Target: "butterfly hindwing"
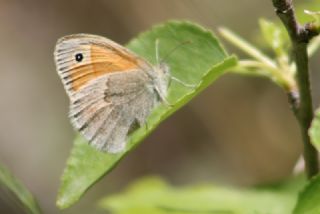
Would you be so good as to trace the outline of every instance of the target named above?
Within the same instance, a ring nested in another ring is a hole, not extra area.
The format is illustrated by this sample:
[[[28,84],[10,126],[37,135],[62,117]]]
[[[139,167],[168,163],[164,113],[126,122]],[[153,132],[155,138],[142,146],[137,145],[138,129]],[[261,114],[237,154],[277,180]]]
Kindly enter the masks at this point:
[[[154,90],[150,90],[148,83],[150,81],[143,71],[136,70],[130,72],[125,75],[120,72],[115,72],[111,74],[106,74],[90,82],[79,91],[73,98],[70,108],[70,117],[73,124],[90,142],[93,146],[101,150],[115,153],[123,150],[126,143],[126,138],[133,124],[137,122],[140,125],[144,124],[146,119],[157,102]]]

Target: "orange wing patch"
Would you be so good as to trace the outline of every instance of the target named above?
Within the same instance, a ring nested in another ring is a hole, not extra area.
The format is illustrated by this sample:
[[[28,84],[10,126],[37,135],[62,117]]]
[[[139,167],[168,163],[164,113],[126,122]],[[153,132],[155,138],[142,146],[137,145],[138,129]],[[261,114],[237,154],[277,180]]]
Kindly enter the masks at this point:
[[[133,69],[137,69],[139,64],[138,59],[132,56],[127,55],[119,50],[109,47],[99,46],[92,44],[90,50],[89,59],[84,59],[83,63],[74,61],[74,67],[73,65],[69,72],[67,84],[70,84],[72,90],[77,91],[80,87],[84,85],[89,81],[107,73],[127,71]]]

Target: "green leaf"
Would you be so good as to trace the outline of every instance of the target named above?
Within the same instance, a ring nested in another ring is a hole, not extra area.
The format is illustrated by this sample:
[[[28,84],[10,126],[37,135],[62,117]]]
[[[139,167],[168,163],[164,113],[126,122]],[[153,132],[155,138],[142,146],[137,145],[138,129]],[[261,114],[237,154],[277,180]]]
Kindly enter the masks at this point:
[[[298,5],[297,6],[295,12],[296,10],[297,17],[299,22],[304,24],[305,23],[314,21],[314,18],[308,14],[305,13],[305,10],[314,11],[320,11],[320,0],[312,0],[310,1],[306,1]]]
[[[264,38],[266,42],[274,51],[278,57],[285,55],[286,55],[287,50],[289,42],[289,38],[287,33],[284,31],[283,27],[276,24],[268,20],[264,19],[260,19],[259,22],[261,31]]]
[[[320,150],[320,109],[318,109],[315,114],[315,118],[314,116],[311,126],[311,128],[309,130],[309,135],[311,139],[311,143],[316,147],[319,152]]]
[[[320,191],[320,176],[318,175],[311,180],[300,194],[294,211],[294,214],[316,214],[320,213],[320,197],[319,199]],[[311,127],[309,130],[309,134],[312,144],[316,147],[319,152],[320,150],[320,109],[318,109],[315,114],[315,116],[312,122]]]
[[[304,10],[305,14],[310,15],[313,19],[312,23],[314,26],[315,27],[319,28],[320,22],[320,11],[314,11]],[[317,30],[319,30],[318,28]]]
[[[320,177],[319,175],[311,179],[311,181],[307,184],[305,188],[299,195],[297,203],[293,213],[296,214],[319,214],[320,212]]]
[[[166,61],[170,68],[172,75],[185,83],[198,85],[194,88],[188,88],[174,81],[170,85],[167,99],[172,106],[161,105],[152,112],[147,121],[147,125],[140,128],[129,136],[128,144],[125,152],[117,154],[110,154],[97,151],[91,147],[79,136],[75,141],[74,147],[68,161],[67,166],[62,177],[62,181],[57,200],[57,206],[61,208],[69,207],[79,199],[89,187],[93,185],[97,180],[107,173],[130,151],[136,146],[164,120],[184,105],[209,85],[228,69],[236,64],[236,59],[228,56],[211,32],[197,25],[187,22],[170,21],[162,25],[157,26],[133,39],[128,45],[129,48],[152,63],[156,63],[156,57],[155,42],[158,38],[159,44],[159,56],[163,57],[170,53]],[[171,52],[176,46],[180,46],[175,51]],[[189,43],[180,45],[187,41]]]
[[[135,183],[122,193],[104,198],[99,203],[100,207],[114,214],[138,214],[142,213],[155,214],[179,213],[180,214],[207,214],[211,213],[222,214],[291,214],[293,208],[296,200],[297,191],[303,182],[300,178],[290,182],[287,184],[283,184],[271,187],[265,187],[246,189],[238,189],[230,187],[223,187],[210,184],[184,187],[172,187],[159,178],[154,177],[143,179]]]
[[[21,206],[23,210],[24,210],[28,213],[33,214],[37,214],[41,213],[38,205],[36,201],[33,197],[31,193],[10,173],[4,166],[0,165],[0,188],[4,190],[10,194],[13,194],[15,198],[12,199],[15,204],[15,206]],[[15,203],[18,201],[18,204]]]

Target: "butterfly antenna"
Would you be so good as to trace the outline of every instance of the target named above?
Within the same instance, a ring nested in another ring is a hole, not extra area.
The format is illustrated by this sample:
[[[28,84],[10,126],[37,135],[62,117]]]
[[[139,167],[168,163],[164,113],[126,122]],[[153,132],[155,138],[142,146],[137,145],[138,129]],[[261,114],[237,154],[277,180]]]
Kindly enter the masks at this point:
[[[183,46],[184,45],[192,43],[190,40],[185,40],[187,41],[184,41],[177,45],[173,48],[161,59],[160,64],[165,62],[166,59],[179,48]]]

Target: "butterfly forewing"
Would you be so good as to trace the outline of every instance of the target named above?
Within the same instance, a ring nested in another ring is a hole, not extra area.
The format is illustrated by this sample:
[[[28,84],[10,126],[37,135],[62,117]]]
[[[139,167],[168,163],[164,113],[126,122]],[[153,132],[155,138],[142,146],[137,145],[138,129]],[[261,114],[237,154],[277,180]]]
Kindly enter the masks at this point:
[[[124,150],[128,133],[132,128],[134,123],[140,125],[144,124],[152,109],[158,101],[156,93],[153,87],[153,83],[148,74],[152,68],[147,62],[135,55],[125,48],[103,37],[84,34],[78,34],[64,37],[58,41],[56,47],[54,55],[58,72],[67,91],[70,99],[70,116],[73,126],[84,135],[91,144],[100,150],[116,153]]]
[[[145,61],[138,57],[127,49],[106,38],[98,36],[85,34],[77,34],[73,35],[67,36],[58,40],[54,54],[58,72],[68,92],[76,91],[90,81],[104,74],[116,72],[126,72],[135,69],[151,69],[151,66]]]

